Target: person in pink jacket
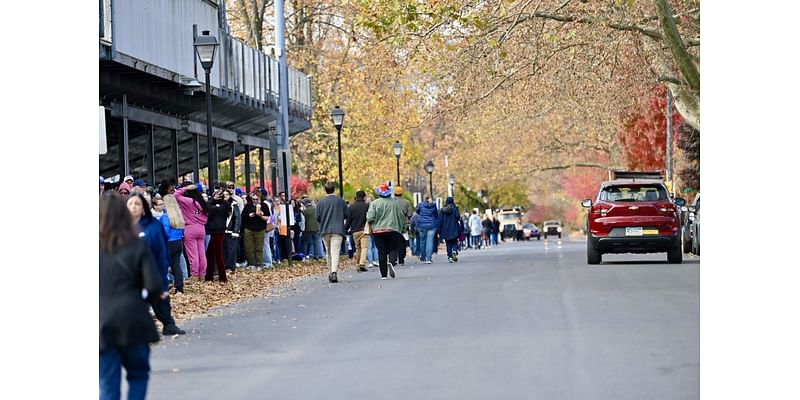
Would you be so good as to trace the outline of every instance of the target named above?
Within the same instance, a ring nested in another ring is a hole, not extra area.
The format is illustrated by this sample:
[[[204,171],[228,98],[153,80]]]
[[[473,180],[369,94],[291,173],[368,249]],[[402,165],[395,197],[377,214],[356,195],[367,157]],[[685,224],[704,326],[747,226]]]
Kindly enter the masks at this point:
[[[201,282],[207,270],[207,262],[205,248],[205,227],[208,217],[208,206],[201,194],[202,186],[193,184],[176,189],[174,194],[184,217],[185,223],[185,229],[184,246],[191,265],[191,275]]]

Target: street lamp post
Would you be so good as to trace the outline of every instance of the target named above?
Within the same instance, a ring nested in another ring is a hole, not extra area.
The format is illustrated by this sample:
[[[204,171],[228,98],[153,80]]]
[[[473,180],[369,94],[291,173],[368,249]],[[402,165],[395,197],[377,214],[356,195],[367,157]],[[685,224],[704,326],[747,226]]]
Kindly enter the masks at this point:
[[[399,162],[402,150],[402,144],[398,141],[397,140],[393,146],[393,148],[394,154],[396,158],[397,166],[396,171],[397,173],[396,178],[397,178],[396,182],[396,186],[400,184],[400,177]]]
[[[429,174],[429,189],[430,197],[432,200],[434,199],[432,181],[432,175],[434,168],[434,163],[430,159],[425,165],[425,169]]]
[[[196,37],[194,43],[196,53],[201,62],[201,64],[205,71],[206,94],[207,140],[207,145],[209,188],[217,182],[217,176],[216,159],[217,161],[216,149],[213,143],[212,129],[210,72],[213,66],[215,53],[219,44],[216,37],[210,34],[210,31],[203,31],[201,36]]]
[[[341,131],[345,114],[343,110],[338,106],[334,106],[336,107],[331,111],[331,117],[335,126],[337,130],[338,150],[338,160],[339,182],[339,193],[341,198],[344,198],[343,193],[343,177],[341,145]]]

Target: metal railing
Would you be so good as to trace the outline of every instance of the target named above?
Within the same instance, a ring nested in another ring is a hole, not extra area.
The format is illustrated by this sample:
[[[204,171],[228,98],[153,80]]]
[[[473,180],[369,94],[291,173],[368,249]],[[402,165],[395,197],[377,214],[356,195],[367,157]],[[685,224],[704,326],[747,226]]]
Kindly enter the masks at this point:
[[[99,34],[100,38],[111,43],[112,39],[112,19],[111,0],[99,0],[99,9],[100,13],[99,24]]]
[[[277,103],[279,88],[278,78],[279,74],[278,61],[270,56],[249,46],[220,29],[219,32],[220,43],[219,60],[220,87],[246,95],[260,101]],[[308,76],[290,66],[288,73],[289,93],[290,103],[303,115],[311,116],[311,88]]]
[[[247,45],[221,29],[216,29],[220,45],[213,72],[219,76],[219,83],[212,81],[212,85],[229,91],[247,96],[258,101],[264,102],[273,107],[278,104],[277,98],[279,89],[278,78],[279,74],[278,61],[272,57]],[[290,115],[311,119],[311,83],[307,75],[289,66],[288,76]],[[112,35],[113,29],[112,11],[115,0],[99,0],[99,22],[100,40],[108,44],[121,44],[114,42]],[[158,65],[188,77],[192,73],[180,69],[182,66],[193,65],[193,60],[187,62],[188,52],[177,59],[171,59],[173,65]],[[122,6],[128,6],[128,14],[131,6],[130,0],[117,3]],[[143,61],[160,64],[159,60],[152,60],[145,57]],[[191,17],[191,13],[184,9],[182,16]],[[121,18],[137,18],[123,13]],[[153,54],[162,55],[166,52],[162,49],[160,53],[156,50]],[[183,18],[184,25],[193,22]],[[117,45],[117,51],[126,51],[121,49]],[[172,40],[178,40],[179,36],[175,36]],[[195,56],[193,50],[190,55]]]

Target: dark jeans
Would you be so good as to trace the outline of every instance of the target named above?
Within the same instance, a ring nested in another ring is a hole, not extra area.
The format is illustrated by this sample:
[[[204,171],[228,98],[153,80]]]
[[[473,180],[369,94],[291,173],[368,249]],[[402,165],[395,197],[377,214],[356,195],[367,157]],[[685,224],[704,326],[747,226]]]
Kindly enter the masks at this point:
[[[165,299],[160,299],[158,296],[156,299],[151,301],[151,305],[155,314],[157,319],[165,326],[175,325],[175,321],[171,314],[171,307],[170,296]]]
[[[294,232],[294,237],[290,240],[293,242],[293,246],[295,250],[295,253],[303,252],[304,248],[302,245],[303,237],[302,239],[303,234],[302,231],[299,226],[296,225],[292,227],[292,231]]]
[[[288,260],[291,256],[291,239],[287,236],[278,235],[278,244],[280,256],[280,260]]]
[[[322,249],[318,231],[309,232],[303,232],[302,239],[302,249],[306,256],[310,256],[313,252],[313,258],[318,259],[324,258],[322,254]]]
[[[447,240],[446,239],[447,254],[448,258],[452,258],[453,254],[453,253],[457,253],[458,249],[458,238]]]
[[[145,399],[150,369],[149,362],[150,349],[148,343],[143,343],[124,347],[113,346],[99,353],[100,400],[120,400],[121,366],[126,369],[126,378],[129,387],[127,399]]]
[[[183,291],[184,287],[184,279],[180,265],[180,258],[183,251],[183,244],[182,240],[168,241],[168,248],[170,264],[170,269],[175,280],[175,288],[180,291]]]
[[[235,238],[230,234],[226,234],[224,241],[224,263],[226,268],[232,271],[235,271],[238,254],[239,246],[239,238]]]
[[[381,274],[382,277],[386,277],[388,272],[387,257],[390,250],[397,249],[404,240],[404,237],[400,233],[393,231],[380,233],[373,233],[376,246],[378,250],[379,265]]]
[[[226,282],[227,280],[225,271],[224,248],[225,233],[210,233],[211,239],[209,243],[207,254],[207,259],[208,265],[205,276],[205,281],[212,281],[213,279],[215,268],[218,274],[220,282]]]
[[[397,248],[389,252],[388,257],[388,261],[393,264],[404,264],[406,256],[407,249],[407,242],[404,237]]]

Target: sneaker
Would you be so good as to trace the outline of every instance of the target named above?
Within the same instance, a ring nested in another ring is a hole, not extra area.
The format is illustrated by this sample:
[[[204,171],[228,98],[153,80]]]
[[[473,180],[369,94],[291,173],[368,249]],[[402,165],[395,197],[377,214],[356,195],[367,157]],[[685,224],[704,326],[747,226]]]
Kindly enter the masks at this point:
[[[391,263],[388,265],[389,269],[389,275],[392,277],[390,278],[395,278],[396,276],[394,268],[392,264]]]
[[[387,280],[387,277],[381,277],[381,280]]]
[[[329,282],[332,283],[336,283],[338,282],[337,273],[335,272],[331,272],[329,275]]]
[[[453,255],[453,256],[452,258],[455,263],[456,261],[457,263],[458,259],[457,255]]]
[[[452,260],[454,259],[449,257],[448,259],[448,263],[453,263],[454,261]]]
[[[162,334],[165,336],[169,336],[177,334],[182,335],[186,333],[185,331],[179,328],[175,325],[168,325],[170,326],[165,326],[163,330],[162,329]]]
[[[366,272],[369,270],[363,266],[359,266],[357,270],[359,272]]]
[[[427,260],[423,263],[428,264],[432,264],[432,261],[431,260]]]

